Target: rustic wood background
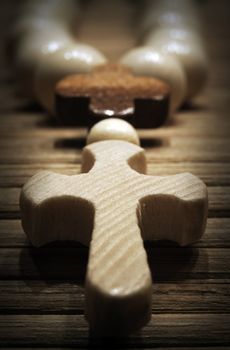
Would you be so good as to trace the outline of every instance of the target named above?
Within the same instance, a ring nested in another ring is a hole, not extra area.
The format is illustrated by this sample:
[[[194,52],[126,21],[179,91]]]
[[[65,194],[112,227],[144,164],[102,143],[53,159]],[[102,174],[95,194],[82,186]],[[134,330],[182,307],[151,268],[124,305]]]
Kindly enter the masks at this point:
[[[86,129],[61,128],[43,111],[15,95],[15,80],[13,72],[6,64],[1,44],[0,107],[1,111],[0,128],[0,285],[0,346],[7,348],[26,347],[49,348],[74,347],[83,348],[87,347],[169,348],[230,349],[230,343],[230,202],[230,121],[229,117],[230,95],[229,91],[230,83],[229,61],[230,57],[230,12],[229,1],[206,0],[200,3],[204,26],[204,35],[210,60],[210,78],[207,88],[190,106],[180,111],[168,125],[157,130],[140,131],[143,146],[146,150],[149,174],[167,175],[185,171],[190,171],[204,180],[209,188],[209,215],[206,233],[201,241],[190,247],[180,248],[172,244],[145,244],[154,278],[152,320],[142,331],[125,339],[96,339],[89,331],[84,316],[84,277],[87,260],[87,249],[77,244],[53,244],[40,249],[32,248],[21,229],[18,200],[21,187],[30,176],[43,168],[72,175],[80,170],[81,151],[85,141]],[[132,11],[127,5],[119,16],[119,10],[114,11],[114,19],[110,22],[105,10],[98,19],[92,4],[79,30],[79,34],[82,39],[100,48],[114,61],[125,51],[135,44],[136,25],[128,19]],[[0,35],[4,40],[17,10],[17,1],[2,0],[0,15]]]

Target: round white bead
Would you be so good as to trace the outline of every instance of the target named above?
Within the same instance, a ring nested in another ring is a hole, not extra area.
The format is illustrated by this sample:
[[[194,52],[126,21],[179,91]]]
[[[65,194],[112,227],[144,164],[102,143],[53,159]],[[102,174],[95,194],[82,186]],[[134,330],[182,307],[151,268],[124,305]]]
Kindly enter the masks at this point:
[[[145,46],[143,47],[136,48],[130,51],[121,59],[121,63],[129,67],[135,74],[151,76],[159,79],[165,82],[169,85],[171,89],[170,108],[170,112],[173,112],[180,106],[184,99],[186,91],[186,80],[185,75],[183,69],[178,61],[173,57],[167,54],[164,54],[150,47]]]
[[[187,83],[187,88],[186,97],[187,99],[191,98],[199,93],[205,84],[207,79],[208,71],[208,65],[207,58],[200,39],[196,34],[187,32],[187,34],[184,29],[184,38],[182,38],[182,31],[181,34],[181,38],[179,38],[179,31],[177,31],[177,39],[176,36],[176,31],[172,32],[163,31],[157,32],[150,37],[149,38],[146,43],[155,49],[160,50],[164,54],[169,54],[175,57],[181,64],[185,72]]]
[[[15,54],[14,63],[18,82],[21,92],[28,97],[33,97],[35,92],[34,91],[34,80],[35,72],[40,62],[48,56],[52,54],[56,51],[63,47],[71,44],[71,39],[62,28],[52,26],[48,31],[49,27],[45,27],[44,30],[25,35],[25,36],[17,46]]]
[[[178,41],[184,43],[188,43],[186,42],[202,45],[202,41],[200,35],[196,32],[191,29],[191,28],[184,26],[178,26],[180,27],[166,28],[161,28],[156,31],[153,31],[148,34],[145,38],[145,43],[148,45],[154,45],[155,42],[159,42],[162,40]]]
[[[51,54],[47,56],[42,60],[38,66],[35,73],[35,93],[38,100],[44,108],[48,110],[50,113],[54,113],[54,104],[55,86],[58,81],[67,75],[81,73],[86,73],[90,71],[97,65],[102,64],[106,62],[106,58],[98,51],[92,47],[88,45],[80,44],[73,44],[65,46]]]
[[[87,144],[89,144],[95,142],[106,140],[121,140],[129,142],[135,144],[139,145],[140,143],[138,135],[135,129],[127,122],[121,119],[115,118],[108,118],[110,119],[105,119],[99,122],[92,127],[87,137]]]
[[[74,0],[52,0],[54,1],[47,0],[31,1],[31,0],[22,5],[21,12],[21,18],[25,17],[28,18],[42,18],[47,20],[47,21],[56,19],[59,23],[59,24],[70,20],[78,13],[79,9],[78,5],[78,1]]]
[[[201,26],[200,23],[199,17],[192,1],[180,0],[172,0],[164,1],[149,1],[147,8],[146,6],[145,15],[143,16],[143,20],[140,25],[140,31],[145,34],[146,32],[153,31],[163,28],[172,28],[180,26],[181,27],[189,27],[195,30],[199,30]]]
[[[45,39],[47,42],[47,37],[51,39],[58,39],[61,35],[61,39],[65,34],[65,37],[71,37],[71,35],[68,23],[64,23],[60,24],[58,21],[50,19],[49,21],[46,19],[38,17],[32,18],[34,17],[26,17],[24,16],[14,24],[10,33],[9,38],[13,43],[15,47],[23,41],[28,37],[35,36],[35,39],[40,41]]]
[[[42,61],[44,57],[58,50],[65,45],[75,45],[74,37],[71,33],[71,24],[73,19],[79,12],[78,4],[77,0],[68,0],[64,2],[61,0],[31,0],[25,2],[21,8],[21,15],[14,25],[9,37],[9,43],[8,47],[9,53],[9,59],[15,64],[17,78],[20,90],[26,97],[34,97],[34,75],[38,65]]]
[[[17,46],[20,41],[25,39],[28,34],[30,36],[35,35],[37,40],[40,36],[44,38],[48,36],[51,39],[53,34],[55,40],[59,39],[55,33],[60,33],[65,31],[65,35],[71,37],[71,27],[74,19],[75,21],[80,11],[76,5],[79,3],[73,3],[73,0],[63,2],[57,1],[35,1],[30,2],[30,1],[22,6],[21,13],[20,17],[16,21],[16,23],[12,26],[12,30],[10,31],[9,38],[14,46]],[[61,34],[61,38],[63,35]]]

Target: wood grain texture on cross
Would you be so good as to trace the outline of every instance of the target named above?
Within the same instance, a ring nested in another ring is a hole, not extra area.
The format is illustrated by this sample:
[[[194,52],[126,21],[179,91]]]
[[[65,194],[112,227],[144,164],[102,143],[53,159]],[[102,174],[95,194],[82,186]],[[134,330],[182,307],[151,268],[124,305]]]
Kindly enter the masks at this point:
[[[37,247],[52,241],[63,240],[76,240],[90,247],[89,259],[86,280],[86,315],[92,329],[99,334],[124,334],[134,331],[148,322],[151,312],[151,297],[152,281],[142,240],[172,240],[177,242],[181,245],[189,244],[199,239],[204,231],[207,213],[207,189],[203,182],[196,177],[188,173],[165,177],[145,175],[146,169],[146,162],[144,150],[138,146],[125,141],[110,140],[92,143],[83,149],[82,174],[70,176],[44,171],[33,176],[25,185],[21,193],[20,202],[23,228],[31,241]]]
[[[142,76],[134,76],[131,72],[129,68],[119,64],[98,65],[91,73],[70,75],[60,81],[56,86],[56,112],[57,116],[63,123],[81,125],[92,125],[102,119],[110,117],[118,117],[130,122],[134,126],[138,128],[154,128],[163,124],[167,118],[169,113],[169,104],[170,90],[167,84],[159,80],[152,77]]]

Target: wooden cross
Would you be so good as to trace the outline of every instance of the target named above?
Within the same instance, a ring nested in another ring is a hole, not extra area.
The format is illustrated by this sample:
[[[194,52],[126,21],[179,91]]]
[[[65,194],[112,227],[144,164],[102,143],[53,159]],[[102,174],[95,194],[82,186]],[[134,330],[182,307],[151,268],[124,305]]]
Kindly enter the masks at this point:
[[[185,245],[193,242],[200,238],[204,230],[207,212],[207,189],[203,182],[196,177],[188,173],[165,177],[145,175],[146,169],[146,161],[143,148],[124,141],[110,141],[97,142],[85,147],[83,151],[82,174],[70,176],[43,171],[33,176],[23,188],[20,199],[23,227],[32,243],[37,247],[52,241],[63,240],[76,240],[90,247],[89,259],[86,280],[86,315],[93,330],[100,334],[117,334],[128,333],[139,328],[149,320],[151,312],[151,303],[152,281],[142,240],[158,240],[167,239],[175,241],[181,245]]]
[[[85,74],[78,74],[68,76],[59,82],[56,87],[56,115],[64,124],[87,125],[91,126],[103,118],[113,117],[123,118],[137,128],[154,128],[163,124],[168,116],[169,110],[169,97],[170,89],[165,83],[152,77],[134,76],[127,67],[117,64],[107,64],[96,67],[91,73]]]

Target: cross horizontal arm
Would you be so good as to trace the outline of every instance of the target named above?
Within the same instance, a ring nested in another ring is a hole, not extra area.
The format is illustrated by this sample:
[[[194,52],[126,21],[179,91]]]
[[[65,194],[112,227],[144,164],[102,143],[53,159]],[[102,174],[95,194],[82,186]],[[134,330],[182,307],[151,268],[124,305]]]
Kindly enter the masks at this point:
[[[89,245],[93,228],[94,214],[94,208],[92,203],[82,194],[80,189],[85,187],[84,185],[85,175],[83,174],[70,176],[58,174],[46,171],[42,171],[33,176],[24,186],[20,198],[20,204],[23,228],[33,245],[38,247],[50,242],[61,240],[73,240],[78,241],[86,245]],[[76,177],[79,185],[76,189]]]
[[[142,191],[140,195],[138,210],[139,224],[141,228],[143,239],[150,240],[161,240],[165,239],[175,241],[181,245],[186,245],[197,241],[203,234],[205,227],[208,208],[208,196],[207,189],[204,183],[196,177],[188,173],[181,173],[183,174],[165,177],[156,177],[146,176],[143,179],[143,186],[147,191]]]

